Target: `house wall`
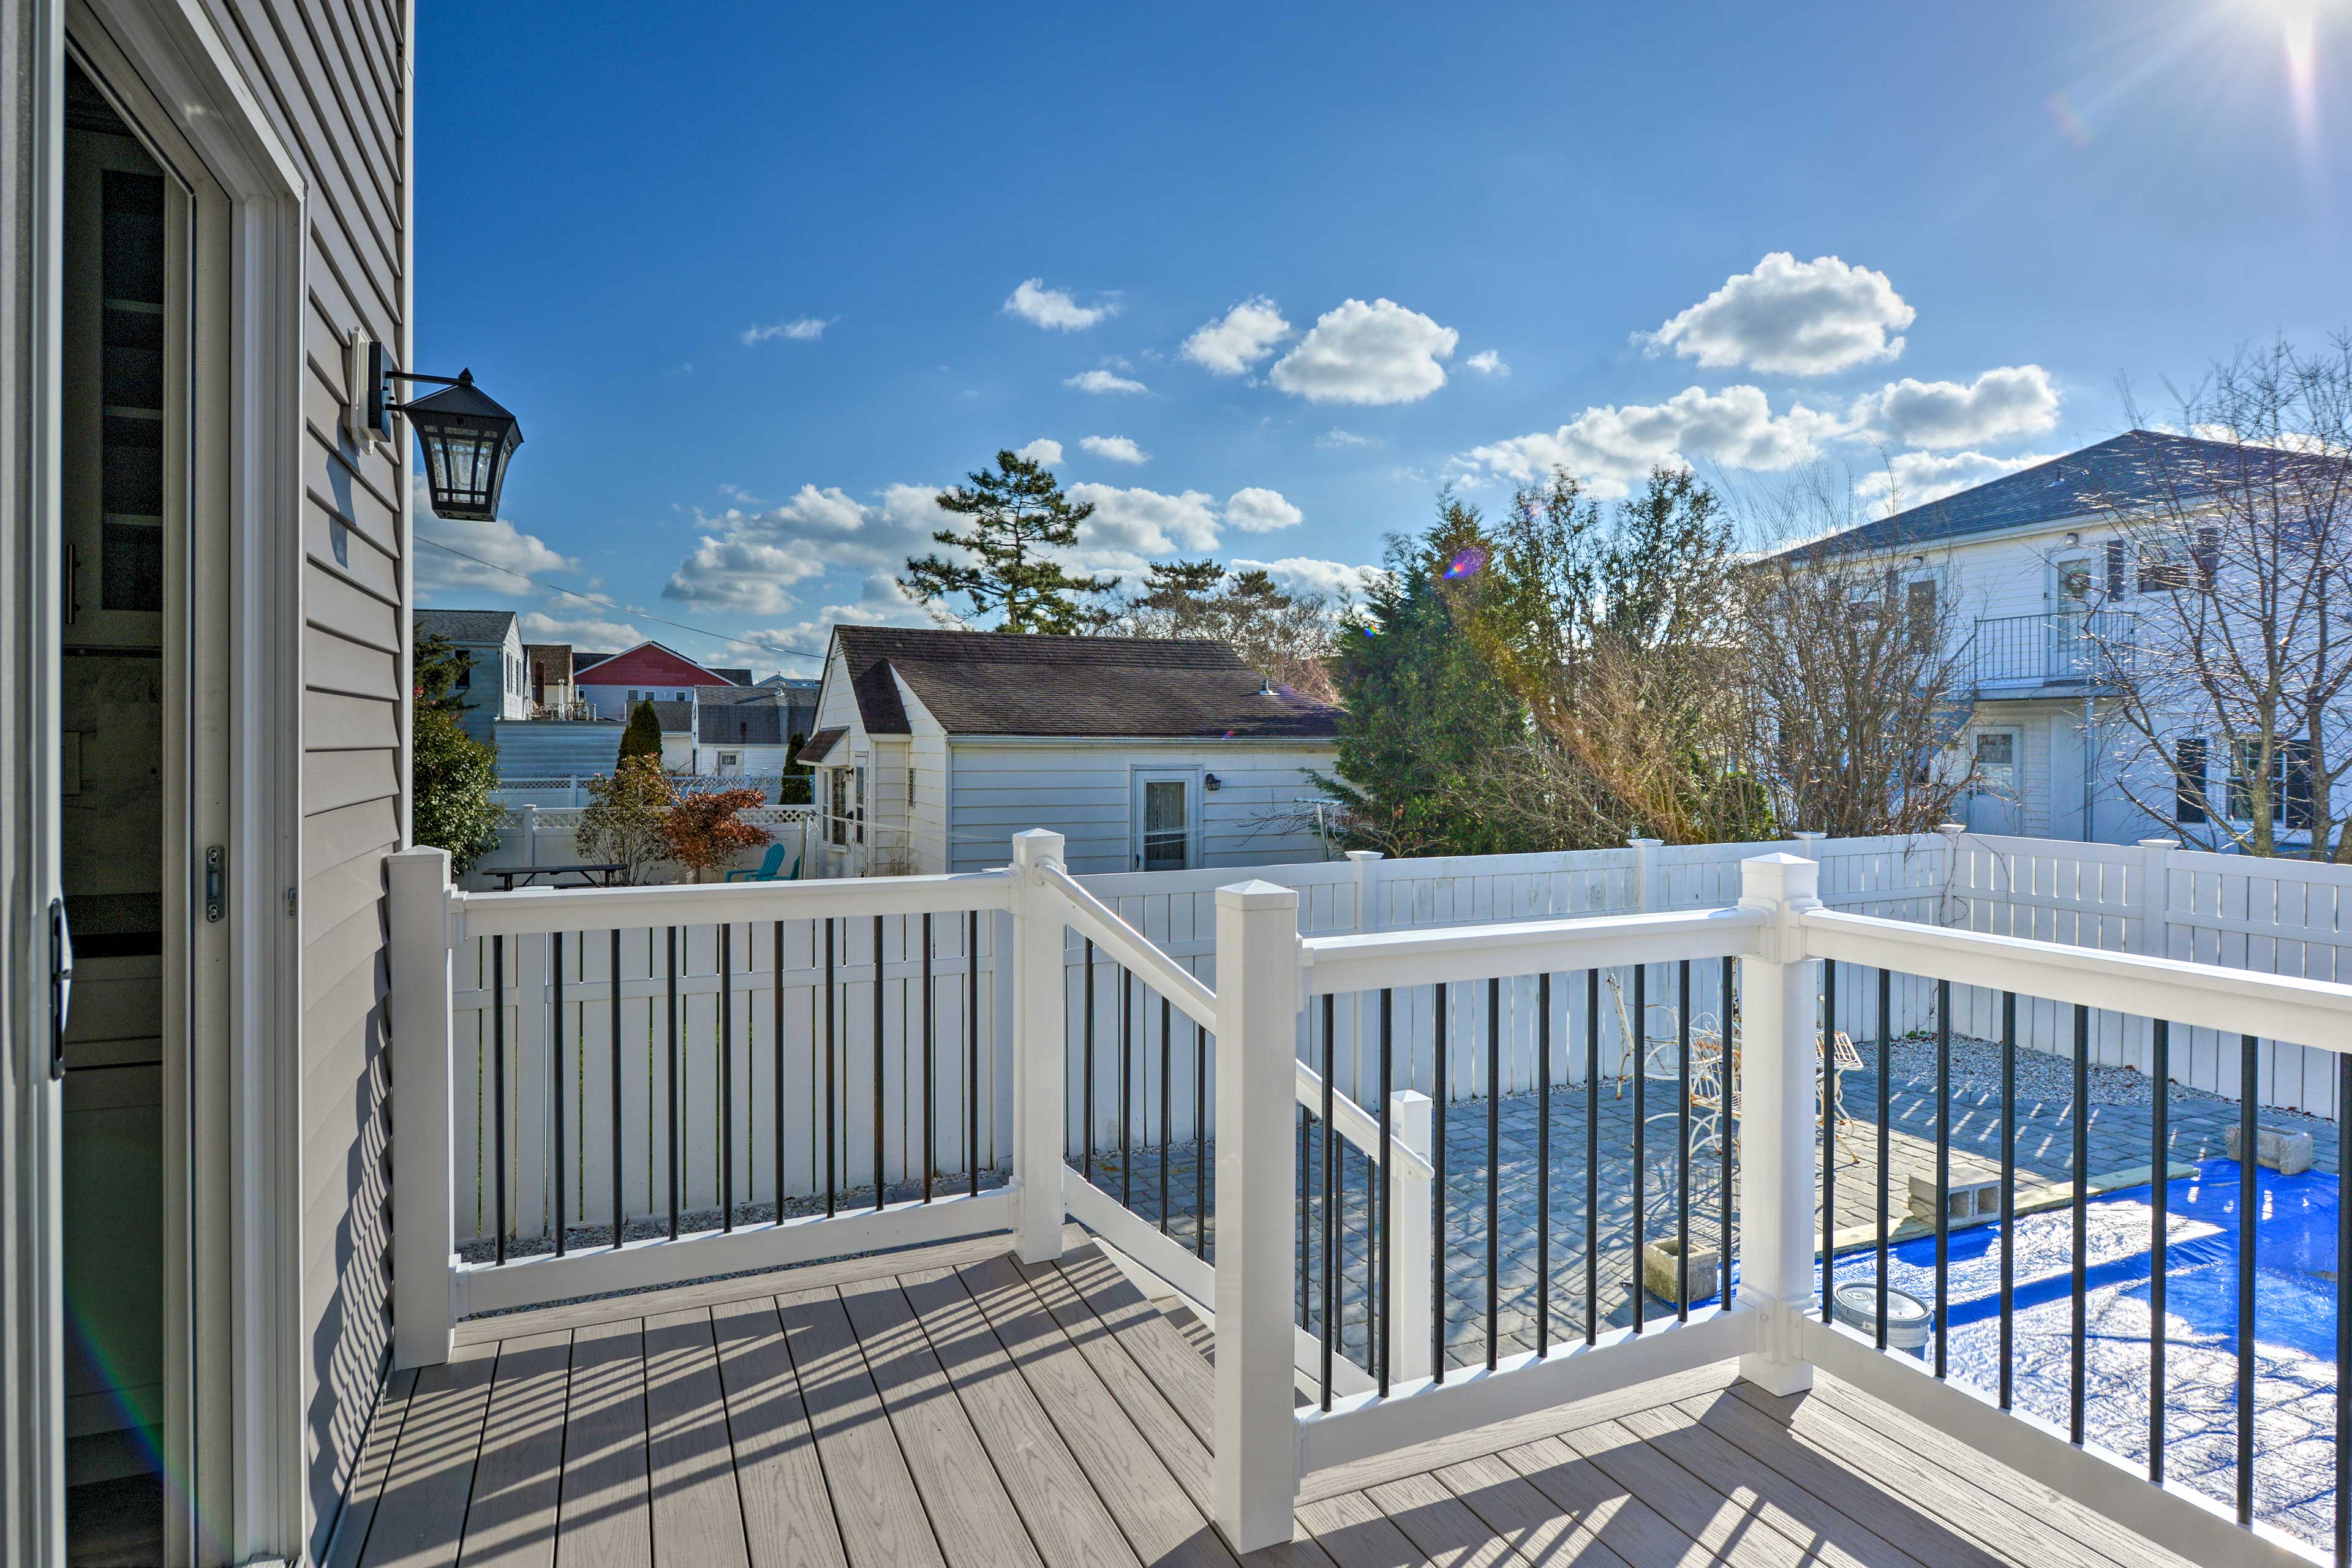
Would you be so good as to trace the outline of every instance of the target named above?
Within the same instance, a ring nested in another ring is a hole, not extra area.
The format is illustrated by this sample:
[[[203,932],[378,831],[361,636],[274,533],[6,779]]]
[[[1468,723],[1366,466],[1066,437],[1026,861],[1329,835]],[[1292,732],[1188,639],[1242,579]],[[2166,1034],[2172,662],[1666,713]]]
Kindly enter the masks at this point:
[[[300,430],[303,509],[301,880],[297,903],[302,942],[300,1192],[306,1497],[310,1550],[320,1550],[337,1517],[377,1394],[388,1341],[388,1216],[384,857],[402,843],[408,816],[402,725],[410,630],[407,440],[361,451],[342,433],[346,345],[355,327],[384,343],[395,363],[411,363],[410,7],[401,0],[200,0],[305,181],[306,249],[301,323],[304,405],[289,413]]]
[[[1195,767],[1218,775],[1221,788],[1200,793],[1200,865],[1234,867],[1324,859],[1324,847],[1296,802],[1317,794],[1307,770],[1328,772],[1335,767],[1335,747],[1296,742],[1119,741],[1108,742],[1037,742],[961,739],[950,741],[949,868],[957,872],[1006,864],[1013,833],[1040,826],[1065,834],[1067,862],[1075,874],[1132,870],[1132,773],[1137,767]]]

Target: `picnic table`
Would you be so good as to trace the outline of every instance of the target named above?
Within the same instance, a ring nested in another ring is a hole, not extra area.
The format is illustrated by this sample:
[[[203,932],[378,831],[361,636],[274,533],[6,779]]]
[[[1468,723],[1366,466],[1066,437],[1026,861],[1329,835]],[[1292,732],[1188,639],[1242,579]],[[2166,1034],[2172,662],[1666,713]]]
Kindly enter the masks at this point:
[[[576,887],[613,886],[614,876],[628,869],[625,863],[585,863],[580,864],[518,867],[488,867],[478,868],[481,875],[500,879],[502,890],[513,890],[518,884],[528,887],[541,877],[557,878],[567,875],[578,875],[581,879]],[[559,882],[550,881],[549,886],[561,886]]]

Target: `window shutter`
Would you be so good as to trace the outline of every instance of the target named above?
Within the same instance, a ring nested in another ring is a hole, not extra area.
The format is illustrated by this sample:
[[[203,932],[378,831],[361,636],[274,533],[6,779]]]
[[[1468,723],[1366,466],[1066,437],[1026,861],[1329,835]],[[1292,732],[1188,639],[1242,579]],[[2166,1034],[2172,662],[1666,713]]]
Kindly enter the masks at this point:
[[[2210,820],[2206,791],[2208,741],[2202,736],[2182,738],[2176,742],[2176,820],[2181,826],[2203,825]]]

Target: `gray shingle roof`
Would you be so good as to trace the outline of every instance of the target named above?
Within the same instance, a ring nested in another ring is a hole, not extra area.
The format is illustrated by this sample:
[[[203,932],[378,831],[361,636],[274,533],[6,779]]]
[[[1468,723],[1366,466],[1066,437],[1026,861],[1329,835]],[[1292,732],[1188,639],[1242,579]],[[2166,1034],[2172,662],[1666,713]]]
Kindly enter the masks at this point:
[[[786,737],[783,725],[784,710],[777,706],[751,703],[715,705],[705,702],[698,713],[698,741],[704,744],[775,745],[783,743]]]
[[[2286,463],[2333,461],[2137,428],[2118,437],[1800,548],[1844,552],[1903,549],[2096,513],[2123,511],[2157,503],[2167,494],[2191,493],[2252,461]]]
[[[1202,640],[1073,637],[837,626],[861,719],[869,733],[907,733],[908,721],[891,676],[894,669],[950,733],[1083,737],[1329,738],[1336,735],[1339,709],[1287,692],[1259,696],[1260,679],[1227,644]]]
[[[688,733],[691,728],[694,708],[693,703],[668,700],[652,701],[662,733]]]
[[[439,637],[457,644],[494,644],[502,642],[518,619],[514,612],[503,610],[416,609],[413,612],[415,631],[419,637]]]

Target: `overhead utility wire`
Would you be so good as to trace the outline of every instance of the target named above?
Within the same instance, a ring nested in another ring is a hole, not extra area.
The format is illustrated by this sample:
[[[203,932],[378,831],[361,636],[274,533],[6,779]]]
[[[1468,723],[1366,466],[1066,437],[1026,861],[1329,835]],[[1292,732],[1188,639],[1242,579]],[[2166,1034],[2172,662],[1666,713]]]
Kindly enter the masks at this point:
[[[419,533],[417,540],[472,563],[552,592],[626,615],[710,637],[725,645],[750,647],[783,657],[795,657],[823,659],[823,653],[782,647],[771,643],[726,636],[708,628],[676,621],[623,605],[605,598],[565,588],[480,558]]]

